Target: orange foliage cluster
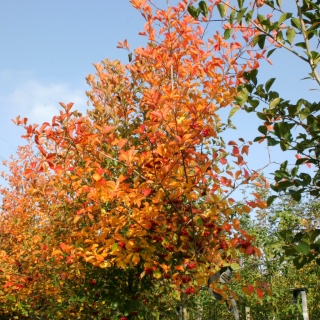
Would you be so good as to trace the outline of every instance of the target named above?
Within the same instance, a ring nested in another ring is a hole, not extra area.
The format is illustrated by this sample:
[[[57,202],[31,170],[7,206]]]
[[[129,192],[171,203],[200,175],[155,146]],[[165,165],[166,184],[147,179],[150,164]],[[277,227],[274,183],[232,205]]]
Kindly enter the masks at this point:
[[[10,167],[12,175],[8,176],[10,188],[1,190],[4,198],[0,232],[6,233],[5,242],[1,243],[1,269],[6,276],[2,283],[3,291],[19,290],[26,295],[36,291],[36,286],[46,282],[47,290],[52,290],[52,277],[54,266],[60,266],[60,277],[66,269],[64,276],[75,279],[82,278],[76,271],[84,260],[102,269],[114,266],[125,268],[143,264],[144,270],[140,277],[151,274],[156,278],[170,278],[173,283],[193,293],[190,287],[204,284],[210,275],[219,268],[236,262],[240,253],[259,256],[260,252],[253,244],[253,240],[240,226],[239,220],[231,216],[251,211],[251,207],[266,207],[259,198],[246,205],[236,204],[230,195],[237,185],[254,180],[258,174],[251,175],[244,167],[243,155],[248,153],[249,145],[244,143],[240,146],[232,140],[230,153],[219,141],[219,135],[224,127],[217,113],[219,109],[231,105],[237,92],[236,88],[243,80],[242,73],[258,66],[257,56],[250,56],[241,64],[237,63],[242,45],[235,41],[225,42],[218,31],[207,40],[200,23],[186,13],[186,0],[167,10],[156,10],[145,1],[131,0],[133,6],[139,9],[147,21],[142,34],[148,36],[149,44],[132,52],[132,62],[124,66],[118,61],[106,60],[96,66],[96,76],[89,75],[87,80],[92,89],[87,95],[93,108],[85,117],[72,109],[72,104],[61,104],[63,109],[58,116],[40,126],[27,126],[25,120],[16,119],[17,124],[25,125],[27,139],[35,144],[20,149],[20,160],[11,162]],[[118,45],[129,50],[129,44],[125,40]],[[227,154],[237,169],[229,168]],[[250,39],[243,29],[239,28],[249,43]],[[35,145],[40,154],[33,152]]]

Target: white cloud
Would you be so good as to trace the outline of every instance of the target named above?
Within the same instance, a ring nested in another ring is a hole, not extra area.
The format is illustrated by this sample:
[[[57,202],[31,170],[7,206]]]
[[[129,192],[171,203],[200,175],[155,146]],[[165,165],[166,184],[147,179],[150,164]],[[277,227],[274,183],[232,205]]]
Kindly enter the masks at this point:
[[[18,114],[22,117],[26,117],[29,119],[28,123],[37,123],[39,124],[46,121],[50,122],[53,116],[59,114],[59,110],[61,110],[59,103],[60,101],[65,103],[74,102],[74,109],[81,110],[82,112],[86,110],[86,99],[85,92],[82,90],[71,88],[70,85],[62,83],[48,84],[42,84],[34,80],[27,80],[15,87],[10,94],[0,94],[0,105],[2,105],[0,114],[6,110],[6,114],[9,112],[10,116],[15,118]]]

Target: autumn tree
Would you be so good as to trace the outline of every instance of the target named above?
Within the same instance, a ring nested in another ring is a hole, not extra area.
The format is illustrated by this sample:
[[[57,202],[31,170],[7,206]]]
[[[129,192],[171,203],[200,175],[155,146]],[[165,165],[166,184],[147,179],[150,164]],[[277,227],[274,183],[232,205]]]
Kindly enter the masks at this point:
[[[259,66],[258,60],[264,57],[263,53],[252,55],[250,49],[253,33],[249,27],[236,29],[244,38],[242,44],[231,37],[228,41],[217,31],[209,38],[201,24],[209,24],[214,10],[221,10],[220,4],[199,2],[200,11],[196,18],[187,13],[189,1],[180,1],[177,6],[161,10],[148,1],[132,0],[133,5],[147,21],[140,35],[148,37],[148,44],[131,52],[127,40],[119,42],[119,47],[129,51],[129,64],[107,60],[95,65],[97,76],[89,75],[86,80],[92,89],[87,94],[92,108],[85,117],[77,111],[72,111],[73,104],[60,103],[62,107],[60,114],[40,126],[27,124],[27,119],[16,118],[15,123],[26,128],[25,137],[31,145],[21,149],[20,159],[9,164],[12,174],[7,176],[10,187],[1,190],[4,197],[2,209],[3,231],[2,252],[9,264],[3,282],[4,292],[18,295],[17,285],[31,301],[36,287],[44,286],[41,277],[45,273],[46,293],[70,302],[70,294],[64,284],[85,281],[90,273],[88,265],[107,276],[124,269],[126,278],[134,269],[133,276],[125,279],[123,283],[132,288],[146,279],[176,297],[181,302],[184,320],[187,316],[186,304],[189,296],[198,292],[199,288],[207,283],[208,277],[224,266],[237,267],[239,254],[246,256],[261,256],[253,237],[240,228],[240,223],[235,214],[249,213],[252,208],[266,208],[266,203],[256,194],[246,203],[238,203],[230,196],[240,185],[248,184],[259,176],[258,172],[246,170],[244,156],[248,154],[249,144],[242,139],[225,144],[220,135],[231,123],[224,124],[217,113],[219,109],[234,105],[232,101],[242,99],[242,93],[236,87],[246,83],[245,75]],[[226,299],[233,294],[227,286],[219,287],[214,283],[210,287]],[[107,315],[114,318],[119,317],[119,311],[117,307]],[[32,286],[27,281],[22,282],[29,274],[33,274]],[[53,285],[58,273],[60,278],[58,286]],[[9,271],[15,263],[15,271]],[[40,289],[37,298],[42,298]]]

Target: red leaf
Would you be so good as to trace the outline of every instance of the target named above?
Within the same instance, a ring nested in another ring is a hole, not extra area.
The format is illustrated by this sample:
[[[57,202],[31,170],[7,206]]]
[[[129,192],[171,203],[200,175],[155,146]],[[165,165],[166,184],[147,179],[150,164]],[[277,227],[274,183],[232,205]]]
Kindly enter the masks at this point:
[[[250,246],[246,249],[245,253],[248,255],[251,255],[255,253],[254,247]]]
[[[240,152],[238,147],[233,147],[233,153],[234,155],[238,155]]]
[[[142,193],[146,198],[152,191],[152,189],[144,189],[143,191],[142,189]]]
[[[26,169],[24,173],[26,175],[33,173],[33,170],[31,169]]]
[[[249,285],[247,286],[249,290],[251,293],[254,292],[254,287],[251,285]]]
[[[226,158],[222,158],[219,160],[221,164],[225,165],[227,163],[227,159]]]
[[[259,298],[262,299],[264,295],[264,293],[260,288],[256,288],[256,292]]]

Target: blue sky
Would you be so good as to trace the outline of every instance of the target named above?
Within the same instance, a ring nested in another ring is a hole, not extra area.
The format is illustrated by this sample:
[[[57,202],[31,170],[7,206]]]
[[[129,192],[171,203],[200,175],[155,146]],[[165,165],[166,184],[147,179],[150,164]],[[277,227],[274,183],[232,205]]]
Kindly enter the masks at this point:
[[[59,101],[68,102],[75,102],[75,109],[85,110],[87,100],[84,92],[89,89],[84,78],[90,73],[95,73],[92,64],[107,58],[128,61],[127,51],[116,49],[118,41],[128,39],[132,49],[142,45],[147,41],[137,33],[143,29],[144,22],[138,11],[132,8],[128,0],[70,0],[66,1],[58,0],[53,1],[33,0],[0,1],[0,46],[1,50],[0,69],[0,157],[7,158],[14,153],[17,146],[25,143],[19,138],[24,131],[12,124],[11,119],[19,115],[29,118],[31,123],[51,120],[52,116],[59,110]],[[263,63],[259,75],[262,82],[272,77],[277,78],[273,88],[281,93],[285,98],[295,100],[302,96],[312,101],[319,99],[319,91],[308,91],[316,85],[306,81],[300,81],[309,71],[306,64],[284,50],[278,50],[272,55],[273,65]],[[254,115],[239,112],[232,118],[240,131],[233,131],[227,136],[228,140],[240,137],[251,140],[258,134],[257,129],[259,122]],[[267,151],[265,145],[254,145],[249,162],[252,167],[257,169],[267,162]],[[285,156],[276,148],[272,153],[272,160],[283,161]],[[166,6],[166,0],[156,0],[159,5]],[[212,31],[218,26],[210,25]]]

